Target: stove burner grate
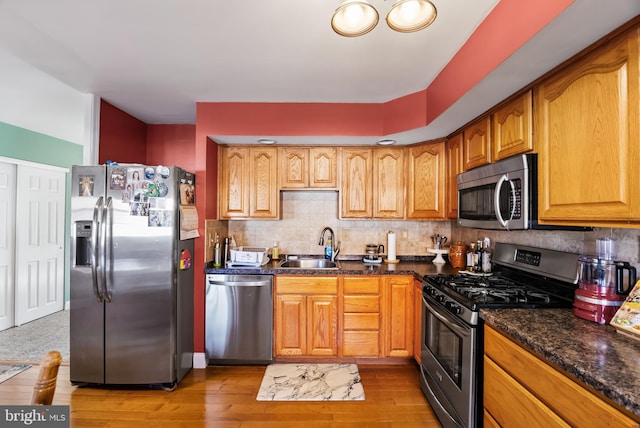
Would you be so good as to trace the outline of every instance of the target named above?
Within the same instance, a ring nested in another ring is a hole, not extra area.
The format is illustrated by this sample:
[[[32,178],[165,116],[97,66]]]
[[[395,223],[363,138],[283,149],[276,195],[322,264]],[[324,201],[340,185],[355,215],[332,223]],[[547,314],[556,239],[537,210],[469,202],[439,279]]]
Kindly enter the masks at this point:
[[[488,276],[474,276],[459,274],[457,275],[440,275],[427,279],[429,283],[446,292],[460,303],[474,310],[480,307],[551,307],[566,306],[554,295],[553,290],[547,292],[498,275]]]

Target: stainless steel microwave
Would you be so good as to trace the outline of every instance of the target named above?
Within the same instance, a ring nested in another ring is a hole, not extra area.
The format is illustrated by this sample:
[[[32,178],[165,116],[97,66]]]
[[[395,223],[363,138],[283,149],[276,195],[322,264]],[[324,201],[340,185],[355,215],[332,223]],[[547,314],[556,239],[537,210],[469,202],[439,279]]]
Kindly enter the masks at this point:
[[[537,220],[537,154],[527,154],[514,156],[497,162],[479,167],[462,173],[457,176],[458,208],[458,225],[483,229],[497,229],[516,230],[542,228],[553,228],[548,226],[539,226]]]

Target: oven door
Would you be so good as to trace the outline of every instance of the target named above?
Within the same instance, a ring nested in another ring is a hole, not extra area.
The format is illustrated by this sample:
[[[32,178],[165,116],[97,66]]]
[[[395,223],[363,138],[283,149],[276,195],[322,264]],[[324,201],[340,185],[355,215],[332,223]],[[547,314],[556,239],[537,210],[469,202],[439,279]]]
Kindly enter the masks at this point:
[[[480,381],[478,377],[479,362],[478,343],[479,328],[471,326],[458,319],[430,296],[423,294],[422,314],[421,375],[421,386],[443,427],[474,427],[478,423],[481,397],[479,391]]]

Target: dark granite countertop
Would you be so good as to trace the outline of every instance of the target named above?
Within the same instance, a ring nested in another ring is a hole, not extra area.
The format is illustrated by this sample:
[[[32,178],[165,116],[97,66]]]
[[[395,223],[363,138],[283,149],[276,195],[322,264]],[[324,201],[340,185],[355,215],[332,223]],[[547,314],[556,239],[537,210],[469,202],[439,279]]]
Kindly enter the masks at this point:
[[[574,316],[570,309],[483,309],[480,314],[486,323],[499,329],[527,348],[594,389],[640,418],[640,342],[615,332],[614,328],[608,325],[600,325]]]
[[[263,274],[286,275],[414,275],[416,279],[421,280],[424,275],[435,275],[439,273],[450,274],[456,273],[457,269],[448,264],[432,264],[433,257],[415,256],[399,257],[399,263],[364,264],[361,257],[356,256],[349,259],[339,259],[340,269],[335,270],[319,269],[281,269],[277,268],[279,261],[271,261],[260,268],[228,268],[224,267],[214,268],[211,262],[206,265],[205,274]]]

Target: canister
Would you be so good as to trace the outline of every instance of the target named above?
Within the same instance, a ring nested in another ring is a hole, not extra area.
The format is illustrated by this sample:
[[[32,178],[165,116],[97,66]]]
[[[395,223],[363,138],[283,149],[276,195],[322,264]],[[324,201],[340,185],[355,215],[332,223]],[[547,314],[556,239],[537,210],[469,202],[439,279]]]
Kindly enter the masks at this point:
[[[464,268],[466,265],[466,249],[467,249],[466,245],[461,242],[463,241],[459,241],[454,244],[450,245],[449,254],[449,260],[452,266],[458,268]]]

